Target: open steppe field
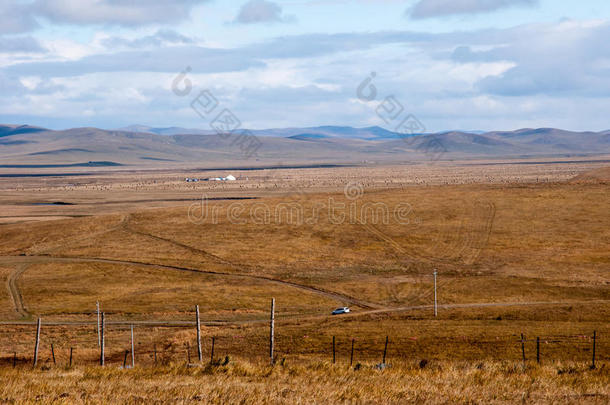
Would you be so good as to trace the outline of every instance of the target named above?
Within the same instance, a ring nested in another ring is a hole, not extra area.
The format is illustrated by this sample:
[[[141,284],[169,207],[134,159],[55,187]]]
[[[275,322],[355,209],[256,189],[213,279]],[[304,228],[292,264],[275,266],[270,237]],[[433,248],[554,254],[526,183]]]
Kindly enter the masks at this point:
[[[233,171],[239,181],[184,183],[184,177],[207,177],[211,172],[184,173],[100,174],[90,177],[26,178],[1,184],[4,224],[0,226],[0,276],[5,287],[0,294],[1,401],[211,402],[308,403],[494,402],[607,403],[610,318],[610,191],[607,178],[581,173],[602,166],[598,163],[549,164],[364,167]],[[98,301],[105,316],[105,368],[96,367],[99,355],[95,308]],[[209,364],[214,340],[214,363],[226,363],[199,367],[194,307],[200,305],[204,363]],[[269,314],[271,298],[275,298],[275,368],[269,366]],[[136,370],[119,370],[130,348],[130,325],[134,325]],[[37,317],[42,319],[38,368],[31,372]],[[433,311],[435,269],[438,275],[438,317]],[[351,314],[329,315],[338,306],[350,306]],[[384,351],[389,368],[378,370],[373,367],[383,361]],[[594,330],[596,368],[591,370]],[[71,347],[73,368],[67,368]]]
[[[342,192],[348,183],[357,183],[367,190],[395,188],[411,188],[415,186],[474,184],[550,183],[567,181],[582,173],[602,168],[610,163],[609,154],[591,157],[565,157],[492,160],[480,160],[417,162],[400,165],[295,165],[291,167],[279,162],[274,166],[263,167],[239,165],[233,169],[212,169],[206,164],[179,169],[147,169],[143,167],[99,168],[71,168],[62,170],[45,168],[29,169],[2,169],[0,176],[0,224],[69,218],[135,211],[145,209],[184,206],[201,199],[204,194],[210,198],[244,198],[282,196],[327,192]],[[238,178],[236,182],[186,182],[185,178],[202,179],[221,177],[230,174]]]

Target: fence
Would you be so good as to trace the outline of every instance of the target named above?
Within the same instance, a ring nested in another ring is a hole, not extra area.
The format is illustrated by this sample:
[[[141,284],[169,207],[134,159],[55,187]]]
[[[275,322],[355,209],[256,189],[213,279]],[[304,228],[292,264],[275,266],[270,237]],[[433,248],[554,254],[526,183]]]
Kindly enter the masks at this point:
[[[0,343],[10,339],[10,335],[25,337],[0,347],[0,364],[7,366],[70,366],[82,364],[118,365],[127,368],[137,365],[147,366],[172,363],[176,364],[221,363],[228,357],[238,357],[272,362],[292,357],[297,358],[308,357],[340,364],[374,363],[383,364],[406,359],[434,359],[442,351],[443,357],[464,360],[482,360],[486,358],[501,360],[516,360],[525,363],[540,363],[557,359],[557,353],[562,353],[562,360],[568,355],[573,361],[588,361],[594,369],[600,358],[600,345],[605,344],[595,330],[585,334],[538,335],[530,336],[519,333],[501,336],[485,337],[454,336],[450,337],[389,335],[379,333],[373,336],[328,335],[324,329],[315,334],[301,335],[275,327],[273,305],[268,329],[260,328],[254,333],[236,335],[230,326],[207,327],[202,331],[198,308],[195,308],[195,321],[150,321],[134,323],[111,321],[101,313],[99,327],[96,322],[47,323],[40,319],[36,322],[0,326]]]

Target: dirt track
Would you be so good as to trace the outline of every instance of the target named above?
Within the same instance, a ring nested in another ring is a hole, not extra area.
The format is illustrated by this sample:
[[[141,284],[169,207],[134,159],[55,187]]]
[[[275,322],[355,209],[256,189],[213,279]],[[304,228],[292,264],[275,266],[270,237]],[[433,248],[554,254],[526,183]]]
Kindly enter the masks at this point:
[[[56,241],[52,246],[47,245],[42,249],[32,249],[36,254],[29,256],[0,256],[0,263],[16,268],[8,277],[7,288],[12,298],[16,312],[24,318],[30,315],[26,309],[18,284],[19,279],[31,264],[60,262],[83,263],[103,263],[151,267],[161,269],[226,277],[235,277],[263,281],[302,290],[335,300],[340,305],[356,307],[356,312],[340,318],[349,318],[357,316],[418,310],[432,308],[432,305],[424,305],[391,307],[361,300],[347,295],[324,289],[265,276],[251,274],[254,269],[249,266],[233,262],[198,248],[192,247],[171,239],[133,229],[130,225],[130,214],[122,216],[118,223],[107,229],[96,233],[89,237],[98,236],[115,231],[126,232],[171,244],[203,255],[217,262],[228,266],[238,271],[234,273],[205,270],[195,268],[99,257],[76,257],[56,255],[50,255],[71,240]],[[447,304],[439,305],[439,308],[473,308],[548,305],[566,305],[587,302],[608,302],[607,301],[575,301],[484,303]],[[471,247],[476,251],[481,243],[481,238],[486,239],[489,233],[496,208],[492,205],[482,210],[473,222],[480,227],[470,238],[474,239]],[[376,229],[363,223],[365,229],[393,246],[398,253],[409,256],[400,245],[396,244],[393,240]],[[191,323],[187,321],[130,321],[134,323],[156,325],[177,326]],[[233,324],[267,322],[267,319],[232,322],[217,321],[205,323],[209,326]],[[294,318],[285,318],[282,320],[313,320],[328,317],[328,315],[316,315]],[[20,324],[17,322],[0,322],[0,324]],[[121,320],[115,322],[121,325]]]
[[[25,272],[29,266],[26,262],[17,266],[14,272],[10,274],[7,280],[7,288],[10,294],[17,313],[23,317],[25,317],[29,315],[24,305],[22,296],[19,290],[17,283],[18,278]]]
[[[39,263],[60,262],[91,262],[143,266],[171,270],[221,276],[228,276],[259,280],[303,290],[323,296],[337,301],[339,305],[356,306],[365,309],[381,309],[380,305],[368,302],[343,294],[315,287],[277,279],[270,277],[239,273],[220,272],[184,267],[125,260],[118,260],[105,258],[73,257],[57,255],[53,256],[49,255],[56,251],[72,240],[68,239],[56,243],[52,246],[45,246],[41,249],[32,249],[36,254],[28,256],[0,256],[0,263],[16,266],[7,281],[7,288],[12,298],[16,312],[23,317],[28,316],[17,282],[19,278],[30,265]],[[121,231],[157,240],[177,246],[205,256],[217,262],[231,267],[240,271],[246,269],[251,270],[248,266],[237,264],[201,249],[192,247],[170,239],[132,229],[130,225],[130,214],[125,214],[117,224],[107,229],[88,236],[90,238],[116,231]]]
[[[189,272],[212,275],[238,277],[261,280],[303,290],[333,299],[342,304],[359,307],[363,309],[340,317],[347,319],[355,317],[377,314],[402,312],[426,309],[431,309],[433,305],[425,305],[390,307],[383,307],[377,304],[366,302],[341,294],[291,282],[260,276],[208,271],[182,267],[132,261],[94,258],[37,256],[0,256],[0,263],[15,266],[15,271],[11,273],[7,281],[7,287],[13,300],[16,312],[23,317],[30,315],[26,309],[17,282],[19,278],[31,264],[56,262],[73,263],[103,263],[144,266],[170,270]],[[599,302],[608,302],[605,300],[591,300],[587,301],[578,301],[502,302],[450,304],[442,304],[437,307],[444,309],[525,306],[552,306]],[[111,324],[128,324],[178,326],[191,325],[192,321],[115,321]],[[231,322],[227,321],[203,322],[207,326],[216,326],[236,324],[251,324],[268,322],[268,319]],[[294,318],[279,318],[278,321],[286,321],[295,320],[302,321],[328,318],[330,315],[317,315]],[[89,325],[93,322],[47,322],[51,325]],[[34,323],[29,321],[9,321],[0,323],[6,325],[28,325]]]
[[[377,314],[404,312],[427,309],[432,309],[434,305],[420,305],[416,306],[407,306],[378,309],[366,310],[354,312],[335,317],[331,315],[320,315],[276,318],[276,323],[297,322],[309,321],[332,318],[335,319],[351,319],[355,317],[359,317]],[[438,309],[478,308],[499,307],[520,307],[543,306],[557,306],[598,303],[606,303],[610,301],[606,300],[589,300],[587,301],[555,301],[521,302],[479,303],[451,304],[446,304],[438,305]],[[196,325],[196,321],[180,321],[170,320],[166,321],[148,320],[130,320],[128,321],[106,321],[106,325],[131,325],[154,326],[180,327],[192,325]],[[202,321],[201,324],[208,327],[219,326],[253,324],[265,324],[270,321],[267,319],[260,319],[256,320],[230,321]],[[44,324],[54,326],[72,326],[95,325],[96,321],[45,321]],[[0,321],[0,325],[35,325],[37,321]]]
[[[314,293],[334,300],[343,305],[357,306],[366,309],[382,308],[379,305],[363,301],[349,296],[326,290],[314,287],[276,279],[269,277],[246,274],[210,271],[184,267],[157,264],[133,261],[108,259],[102,258],[90,258],[47,256],[42,255],[38,256],[0,256],[0,263],[8,265],[17,265],[17,269],[10,275],[8,287],[15,304],[15,308],[18,313],[23,316],[28,314],[23,308],[23,301],[16,282],[29,265],[40,263],[62,262],[93,263],[104,263],[141,266],[178,271],[188,272],[211,275],[237,277],[264,281],[299,289]]]

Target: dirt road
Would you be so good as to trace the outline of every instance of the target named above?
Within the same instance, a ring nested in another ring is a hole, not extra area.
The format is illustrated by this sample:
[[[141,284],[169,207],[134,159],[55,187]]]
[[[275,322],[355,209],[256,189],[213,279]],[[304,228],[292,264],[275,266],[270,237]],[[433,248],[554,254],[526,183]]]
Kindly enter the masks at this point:
[[[276,318],[276,323],[284,323],[310,321],[325,319],[335,319],[339,320],[348,319],[376,314],[406,312],[425,309],[432,309],[434,305],[419,305],[417,306],[409,306],[395,307],[357,311],[338,316],[333,316],[329,314],[321,315],[303,316],[281,317]],[[584,301],[548,301],[514,302],[476,303],[452,304],[437,305],[439,309],[476,308],[499,307],[520,307],[543,306],[560,306],[582,304],[608,303],[608,300],[588,300]],[[114,321],[106,321],[106,325],[122,325],[126,326],[130,325],[151,326],[182,327],[196,325],[196,321],[172,320],[144,320]],[[263,319],[236,321],[202,321],[201,324],[209,327],[254,324],[265,324],[269,322],[268,318]],[[80,326],[95,325],[96,321],[45,321],[43,324],[53,326]],[[37,321],[0,321],[0,325],[35,325]]]
[[[381,308],[380,305],[357,299],[353,297],[319,288],[264,276],[203,270],[185,267],[156,264],[143,262],[102,258],[51,256],[40,255],[38,256],[0,256],[0,263],[7,265],[17,266],[17,270],[13,272],[9,278],[8,288],[15,303],[15,310],[23,316],[27,316],[27,312],[23,308],[23,300],[19,291],[17,283],[18,279],[28,267],[33,264],[58,262],[69,263],[106,263],[113,264],[132,265],[177,271],[220,276],[226,276],[263,281],[307,291],[337,301],[340,305],[360,307],[366,309],[372,309]]]
[[[18,286],[17,283],[18,278],[26,271],[29,266],[26,262],[18,265],[14,271],[10,274],[7,280],[7,288],[11,296],[16,312],[23,317],[27,317],[29,314],[25,308],[23,301],[23,299]]]

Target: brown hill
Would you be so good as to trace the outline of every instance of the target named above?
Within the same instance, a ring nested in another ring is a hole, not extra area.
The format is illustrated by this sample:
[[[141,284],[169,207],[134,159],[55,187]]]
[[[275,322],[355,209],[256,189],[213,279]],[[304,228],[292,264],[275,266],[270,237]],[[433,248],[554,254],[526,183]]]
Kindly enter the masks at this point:
[[[402,163],[420,161],[489,158],[567,157],[610,153],[608,134],[588,132],[579,133],[552,129],[522,130],[511,132],[493,132],[477,134],[456,131],[444,133],[402,137],[380,130],[360,129],[368,133],[372,131],[379,137],[366,139],[353,137],[354,128],[324,127],[325,134],[292,130],[297,134],[286,137],[273,135],[278,131],[256,131],[256,141],[261,145],[253,156],[249,141],[244,141],[239,135],[193,134],[160,135],[155,133],[91,128],[79,128],[57,131],[28,126],[0,125],[0,168],[17,169],[14,165],[34,166],[52,165],[56,168],[102,162],[105,166],[116,165],[167,167],[187,164],[202,167],[227,166],[263,166],[285,164],[358,164],[364,162]],[[336,136],[326,135],[333,131],[338,132]]]
[[[588,182],[601,183],[605,184],[610,183],[610,165],[609,167],[605,167],[585,172],[578,175],[573,178],[571,182]]]

